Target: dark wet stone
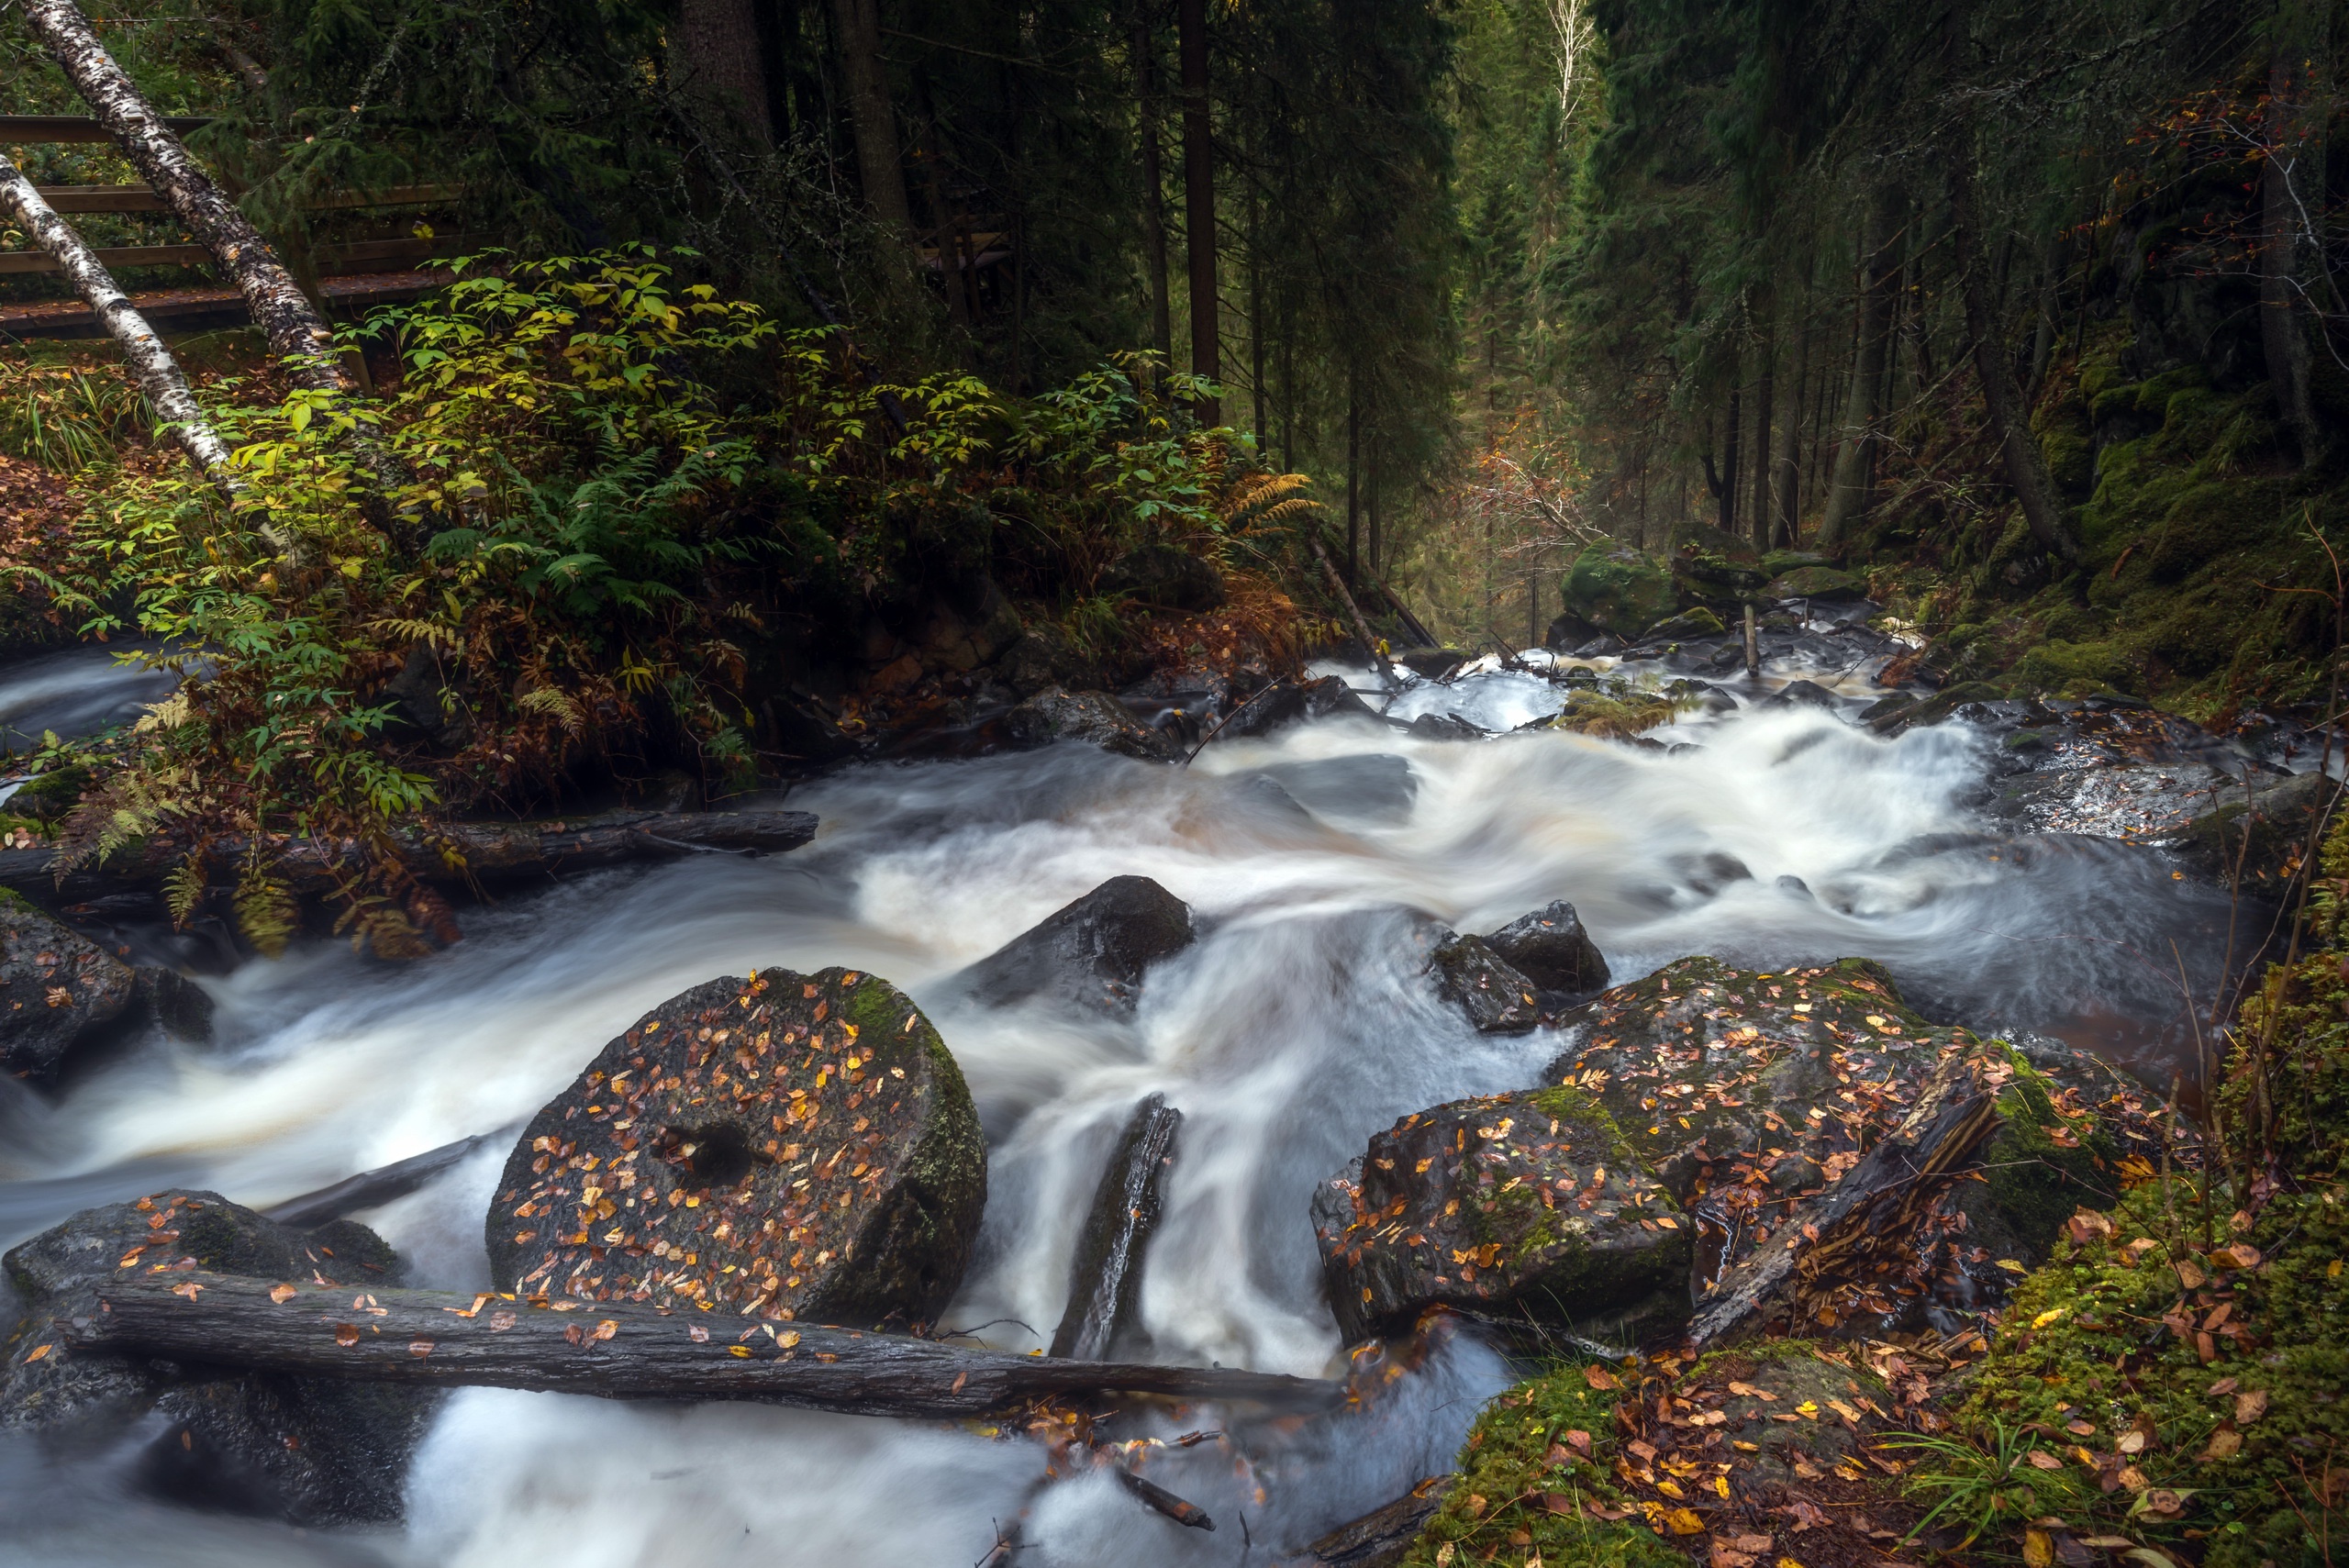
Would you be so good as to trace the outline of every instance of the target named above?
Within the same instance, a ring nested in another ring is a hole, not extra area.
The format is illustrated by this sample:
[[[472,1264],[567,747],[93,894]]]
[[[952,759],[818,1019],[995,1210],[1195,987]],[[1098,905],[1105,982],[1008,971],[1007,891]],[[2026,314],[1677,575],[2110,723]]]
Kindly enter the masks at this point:
[[[1039,999],[1114,1015],[1130,1014],[1137,1003],[1145,972],[1151,965],[1188,947],[1196,937],[1188,906],[1150,878],[1130,875],[1112,879],[1058,911],[957,976],[955,981],[974,1001],[996,1006]]]
[[[1796,706],[1805,706],[1833,711],[1840,709],[1842,703],[1833,694],[1817,684],[1808,680],[1798,680],[1788,684],[1758,705],[1766,708],[1782,708]]]
[[[124,1273],[202,1269],[258,1278],[320,1279],[357,1289],[402,1283],[398,1256],[366,1227],[346,1219],[305,1234],[208,1192],[173,1189],[140,1200],[88,1210],[11,1250],[0,1262],[28,1308],[0,1387],[0,1429],[32,1429],[60,1456],[117,1451],[125,1440],[145,1441],[129,1468],[142,1490],[168,1498],[315,1525],[384,1522],[399,1517],[405,1470],[441,1396],[440,1391],[258,1372],[226,1374],[161,1361],[70,1351],[44,1331],[51,1319],[89,1309],[89,1287]],[[44,1341],[51,1347],[34,1360],[27,1355]]]
[[[1182,748],[1172,737],[1141,723],[1119,700],[1101,692],[1073,693],[1049,686],[1010,710],[1002,719],[1004,732],[1016,747],[1038,747],[1065,740],[1080,741],[1141,761],[1171,761],[1182,756]]]
[[[1407,760],[1390,753],[1344,756],[1270,765],[1261,770],[1308,808],[1322,816],[1393,821],[1408,816],[1417,795],[1417,780]]]
[[[916,1329],[930,1324],[960,1283],[985,1200],[986,1160],[976,1115],[958,1066],[930,1022],[903,994],[879,977],[835,968],[807,976],[780,968],[711,981],[663,1002],[605,1047],[578,1080],[540,1111],[517,1142],[492,1201],[484,1230],[494,1278],[500,1290],[852,1326]]]
[[[1236,739],[1262,737],[1291,723],[1348,715],[1375,720],[1379,715],[1340,677],[1333,676],[1300,683],[1284,678],[1265,689],[1236,711],[1218,737]]]
[[[1523,1033],[1539,1024],[1540,1008],[1533,982],[1497,956],[1481,938],[1453,935],[1436,946],[1431,961],[1442,995],[1463,1007],[1474,1026],[1483,1033]]]
[[[16,895],[0,890],[0,1071],[39,1082],[50,1079],[74,1046],[101,1034],[122,1016],[133,998],[137,980],[131,968],[108,952],[31,906]]]
[[[1129,552],[1103,573],[1098,585],[1105,594],[1128,595],[1142,603],[1171,609],[1196,612],[1219,607],[1228,598],[1221,576],[1208,561],[1171,545],[1150,545]]]
[[[1019,696],[1028,697],[1052,686],[1080,691],[1100,686],[1103,675],[1097,662],[1074,647],[1058,627],[1047,622],[1029,628],[1014,639],[994,666],[996,675]]]
[[[1607,962],[1588,935],[1571,902],[1558,901],[1522,917],[1483,939],[1495,954],[1533,982],[1538,990],[1579,995],[1604,989],[1609,977]]]
[[[1647,1329],[1686,1314],[1694,1229],[1668,1192],[1644,1167],[1598,1104],[1575,1090],[1527,1091],[1453,1102],[1407,1118],[1374,1138],[1361,1162],[1316,1189],[1312,1210],[1331,1307],[1348,1342],[1403,1327],[1429,1307],[1444,1307],[1564,1327],[1588,1335],[1624,1331],[1627,1312]]]
[[[1486,732],[1472,723],[1451,715],[1424,713],[1412,719],[1408,732],[1417,739],[1431,740],[1472,740],[1485,738]]]
[[[1403,651],[1394,655],[1394,662],[1428,680],[1442,680],[1475,656],[1467,651],[1449,648],[1416,648]]]

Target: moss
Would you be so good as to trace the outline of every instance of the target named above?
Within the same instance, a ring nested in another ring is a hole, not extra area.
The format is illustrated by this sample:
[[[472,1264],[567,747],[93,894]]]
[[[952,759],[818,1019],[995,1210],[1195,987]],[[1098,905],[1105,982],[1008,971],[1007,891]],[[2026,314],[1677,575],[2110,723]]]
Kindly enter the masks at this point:
[[[1501,1557],[1512,1564],[1535,1552],[1548,1568],[1687,1568],[1687,1559],[1669,1546],[1634,1512],[1630,1519],[1609,1522],[1580,1512],[1586,1501],[1614,1508],[1631,1508],[1609,1474],[1620,1441],[1613,1418],[1615,1395],[1592,1386],[1581,1363],[1560,1364],[1499,1396],[1480,1415],[1457,1459],[1458,1481],[1402,1560],[1406,1568],[1435,1568],[1439,1559],[1453,1563]],[[1586,1458],[1564,1440],[1569,1431],[1586,1434],[1591,1452]],[[1556,1511],[1547,1500],[1557,1496],[1565,1511]]]
[[[2066,697],[2083,697],[2114,690],[2132,690],[2139,682],[2141,672],[2128,653],[2113,643],[2050,640],[2025,652],[2010,670],[2015,684],[2046,695]]]
[[[2155,582],[2178,582],[2199,566],[2230,551],[2262,540],[2276,526],[2277,495],[2270,485],[2249,481],[2210,481],[2192,486],[2172,503],[2146,547],[2144,565]]]
[[[1634,637],[1679,608],[1671,571],[1652,558],[1621,547],[1593,544],[1576,557],[1563,584],[1564,608],[1604,630],[1624,637]]]

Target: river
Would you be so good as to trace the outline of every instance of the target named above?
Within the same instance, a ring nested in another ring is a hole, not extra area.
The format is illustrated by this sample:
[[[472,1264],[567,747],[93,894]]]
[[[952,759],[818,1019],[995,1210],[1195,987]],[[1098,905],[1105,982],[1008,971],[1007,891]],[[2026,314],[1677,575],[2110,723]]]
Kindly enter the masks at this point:
[[[1562,896],[1575,903],[1620,981],[1691,952],[1770,968],[1859,953],[1885,961],[1928,1014],[1988,1029],[2074,1030],[2121,1016],[2156,1043],[2178,1006],[2176,976],[2207,992],[2224,950],[2225,901],[2149,851],[2099,840],[1987,836],[1970,804],[1994,747],[1961,722],[1881,740],[1822,708],[1754,700],[1808,667],[1778,666],[1723,713],[1686,715],[1652,747],[1544,730],[1461,743],[1341,719],[1208,747],[1187,769],[1140,763],[1076,745],[964,761],[858,766],[789,793],[823,823],[813,845],[750,863],[718,856],[584,878],[467,916],[465,940],[421,962],[389,967],[322,942],[206,983],[219,1009],[212,1045],[150,1039],[74,1075],[54,1100],[17,1089],[0,1102],[0,1243],[11,1243],[83,1207],[184,1183],[260,1207],[470,1134],[517,1127],[641,1011],[695,983],[765,965],[873,971],[929,1006],[975,1094],[991,1148],[990,1197],[976,1259],[946,1323],[1014,1351],[1041,1346],[1060,1317],[1075,1233],[1115,1132],[1141,1096],[1157,1091],[1186,1115],[1163,1221],[1148,1255],[1141,1317],[1157,1359],[1324,1375],[1343,1366],[1308,1223],[1308,1193],[1396,1118],[1442,1100],[1532,1084],[1562,1036],[1481,1037],[1435,995],[1411,941],[1416,911],[1480,932]],[[22,1439],[0,1446],[0,1560],[14,1563],[503,1565],[799,1564],[965,1568],[1027,1507],[1021,1566],[1264,1562],[1447,1468],[1480,1402],[1510,1376],[1498,1353],[1462,1333],[1363,1409],[1304,1423],[1260,1424],[1152,1459],[1148,1473],[1219,1520],[1208,1534],[1146,1512],[1101,1473],[1038,1489],[1043,1449],[1010,1433],[744,1407],[651,1407],[482,1389],[451,1396],[416,1461],[403,1528],[315,1533],[130,1496],[115,1451],[52,1463]],[[1194,906],[1203,938],[1153,973],[1130,1025],[970,1008],[942,982],[1054,909],[1119,873],[1150,875]],[[412,1284],[485,1288],[482,1218],[508,1141],[502,1135],[418,1193],[362,1216],[412,1261]],[[1408,692],[1396,712],[1453,712],[1497,727],[1557,706],[1542,676],[1500,670]],[[1847,711],[1877,693],[1849,671],[1836,684]],[[1152,1429],[1224,1425],[1209,1411]]]

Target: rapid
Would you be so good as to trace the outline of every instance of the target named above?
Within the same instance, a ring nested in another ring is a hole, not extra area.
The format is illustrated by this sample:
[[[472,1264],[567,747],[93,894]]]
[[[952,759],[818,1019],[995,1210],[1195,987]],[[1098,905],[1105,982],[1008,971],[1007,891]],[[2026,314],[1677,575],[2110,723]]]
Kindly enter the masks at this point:
[[[217,1005],[213,1044],[144,1039],[75,1073],[53,1098],[0,1087],[0,1246],[89,1207],[178,1183],[261,1207],[472,1134],[496,1134],[424,1189],[360,1218],[411,1260],[411,1284],[486,1289],[481,1223],[514,1129],[643,1010],[714,975],[846,965],[886,976],[929,1009],[972,1086],[990,1147],[989,1201],[974,1262],[945,1325],[1002,1350],[1039,1349],[1061,1315],[1077,1230],[1111,1144],[1137,1100],[1156,1091],[1186,1117],[1164,1216],[1147,1256],[1141,1313],[1153,1359],[1328,1375],[1346,1363],[1321,1288],[1308,1195],[1394,1119],[1445,1100],[1534,1084],[1564,1035],[1481,1036],[1436,995],[1413,932],[1425,917],[1482,932],[1559,897],[1573,901],[1620,983],[1692,952],[1769,970],[1857,953],[1883,961],[1933,1018],[2100,1042],[2157,1077],[2191,998],[2206,1007],[2230,949],[2227,897],[2138,845],[1998,830],[1976,808],[1995,746],[1963,722],[1879,739],[1847,716],[1880,691],[1852,671],[1830,683],[1844,711],[1763,700],[1790,679],[1829,673],[1780,662],[1642,744],[1544,729],[1442,741],[1354,718],[1207,745],[1186,767],[1139,763],[1075,744],[963,760],[860,765],[789,792],[822,826],[808,848],[761,861],[712,856],[581,878],[467,914],[465,940],[420,962],[386,966],[325,941],[204,983]],[[1020,1565],[1269,1562],[1445,1469],[1482,1401],[1511,1380],[1500,1351],[1460,1332],[1357,1409],[1299,1423],[1167,1415],[1156,1435],[1219,1428],[1227,1435],[1152,1458],[1150,1476],[1208,1510],[1219,1529],[1191,1531],[1141,1508],[1103,1473],[1041,1487],[1045,1450],[1014,1432],[738,1406],[639,1406],[478,1388],[450,1396],[415,1462],[400,1528],[316,1533],[138,1496],[118,1451],[57,1460],[0,1441],[0,1561],[17,1563],[493,1565],[538,1559],[584,1568],[672,1562],[966,1568],[1026,1509]],[[972,1006],[945,981],[1112,875],[1151,876],[1194,907],[1201,940],[1153,973],[1130,1024]],[[1558,689],[1538,665],[1410,684],[1391,714],[1450,713],[1499,729],[1558,708]]]

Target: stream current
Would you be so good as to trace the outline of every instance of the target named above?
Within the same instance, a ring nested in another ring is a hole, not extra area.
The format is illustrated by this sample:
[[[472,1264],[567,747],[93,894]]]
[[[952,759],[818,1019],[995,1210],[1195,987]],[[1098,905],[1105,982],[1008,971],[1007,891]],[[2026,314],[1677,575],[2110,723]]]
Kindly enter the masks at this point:
[[[823,825],[813,845],[755,862],[714,856],[584,878],[467,915],[465,940],[419,963],[389,967],[324,943],[204,983],[218,1006],[214,1044],[145,1040],[77,1073],[53,1100],[0,1084],[0,1247],[89,1207],[179,1183],[261,1207],[473,1133],[497,1135],[417,1194],[360,1216],[411,1260],[411,1284],[486,1289],[482,1218],[514,1129],[643,1010],[717,974],[846,965],[888,977],[930,1008],[976,1096],[991,1149],[989,1204],[973,1267],[944,1323],[1012,1351],[1041,1347],[1062,1313],[1076,1233],[1115,1135],[1140,1097],[1156,1091],[1185,1114],[1164,1216],[1146,1259],[1141,1313],[1152,1359],[1328,1375],[1345,1362],[1320,1286],[1308,1194],[1398,1117],[1449,1099],[1532,1085],[1564,1035],[1481,1036],[1436,995],[1411,935],[1424,916],[1481,932],[1561,897],[1574,902],[1621,983],[1690,952],[1769,969],[1861,953],[1887,962],[1923,1011],[1982,1029],[2065,1033],[2114,1016],[2160,1026],[2222,962],[2227,904],[2150,851],[2092,839],[1991,837],[1967,806],[1992,748],[1961,723],[1881,740],[1818,706],[1764,707],[1757,699],[1808,668],[1730,684],[1741,705],[1658,731],[1670,749],[1546,731],[1446,742],[1343,718],[1208,747],[1187,769],[1140,763],[1077,745],[965,761],[861,766],[791,792]],[[1498,1353],[1461,1333],[1360,1409],[1311,1421],[1232,1426],[1232,1438],[1155,1454],[1146,1473],[1214,1516],[1214,1533],[1180,1529],[1097,1473],[1041,1488],[1042,1447],[984,1429],[725,1405],[663,1407],[474,1388],[450,1396],[415,1462],[402,1527],[312,1533],[136,1496],[123,1453],[54,1464],[26,1440],[0,1441],[0,1562],[495,1565],[786,1564],[967,1568],[1025,1508],[1020,1566],[1267,1562],[1446,1469],[1480,1404],[1510,1379]],[[944,981],[1065,903],[1122,873],[1152,876],[1194,906],[1200,940],[1153,972],[1130,1024],[969,1007]],[[1542,676],[1497,669],[1407,690],[1393,713],[1451,713],[1498,728],[1560,706]],[[1146,1429],[1166,1437],[1226,1421],[1197,1411]],[[1881,693],[1848,675],[1835,688],[1850,707]]]

